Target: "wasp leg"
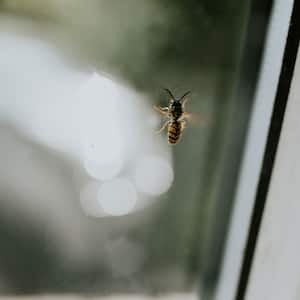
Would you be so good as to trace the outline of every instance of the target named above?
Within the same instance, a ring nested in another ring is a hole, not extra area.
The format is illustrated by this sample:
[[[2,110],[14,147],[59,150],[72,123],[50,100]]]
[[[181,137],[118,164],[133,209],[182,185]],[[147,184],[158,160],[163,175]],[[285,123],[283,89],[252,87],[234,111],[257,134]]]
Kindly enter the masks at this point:
[[[168,115],[169,113],[169,108],[167,107],[154,106],[154,109],[160,113],[164,115]]]
[[[160,129],[160,130],[157,131],[157,134],[161,133],[166,127],[170,122],[169,120],[167,121],[166,121]]]

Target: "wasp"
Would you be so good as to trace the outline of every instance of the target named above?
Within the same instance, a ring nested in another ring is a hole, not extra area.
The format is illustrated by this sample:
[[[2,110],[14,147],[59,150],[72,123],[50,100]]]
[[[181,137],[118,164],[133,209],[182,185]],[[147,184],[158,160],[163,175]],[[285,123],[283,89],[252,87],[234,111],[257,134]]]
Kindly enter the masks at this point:
[[[189,91],[185,93],[178,99],[173,96],[172,92],[168,89],[164,89],[167,93],[170,98],[168,107],[153,106],[157,111],[169,119],[166,121],[158,132],[162,132],[167,126],[168,136],[168,143],[174,145],[178,143],[182,135],[183,130],[186,126],[186,119],[191,115],[185,111],[185,105],[187,101],[187,95],[191,93]]]

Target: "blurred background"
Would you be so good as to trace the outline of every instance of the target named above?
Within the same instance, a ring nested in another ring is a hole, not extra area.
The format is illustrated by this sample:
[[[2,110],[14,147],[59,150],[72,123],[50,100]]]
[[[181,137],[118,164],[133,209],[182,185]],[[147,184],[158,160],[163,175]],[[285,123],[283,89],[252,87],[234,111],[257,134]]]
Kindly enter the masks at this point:
[[[261,30],[266,16],[257,14],[252,28],[256,33],[250,40],[246,39],[251,6],[249,0],[185,0],[130,0],[124,1],[84,0],[0,0],[0,9],[0,246],[0,294],[5,295],[65,294],[110,296],[115,295],[150,295],[175,295],[165,299],[176,299],[176,293],[186,293],[194,300],[198,291],[210,295],[217,281],[245,135],[252,102],[253,84],[259,64]],[[169,88],[178,97],[188,90],[192,90],[186,109],[201,116],[197,125],[189,124],[179,144],[174,147],[167,145],[166,133],[156,134],[162,123],[161,118],[153,109],[153,105],[167,106],[168,99],[162,88]],[[251,54],[243,61],[245,46]]]

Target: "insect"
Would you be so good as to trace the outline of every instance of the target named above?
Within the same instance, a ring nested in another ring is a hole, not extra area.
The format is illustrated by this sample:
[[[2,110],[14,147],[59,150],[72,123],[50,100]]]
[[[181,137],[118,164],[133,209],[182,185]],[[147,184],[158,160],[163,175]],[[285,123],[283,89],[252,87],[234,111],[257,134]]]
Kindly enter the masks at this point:
[[[185,105],[187,101],[187,96],[191,91],[186,92],[181,98],[177,99],[175,98],[169,89],[164,89],[170,97],[169,104],[167,107],[154,106],[154,108],[163,115],[167,117],[168,119],[163,125],[159,132],[159,133],[163,131],[167,126],[168,136],[168,143],[174,145],[178,143],[182,135],[183,130],[186,126],[186,119],[191,115],[185,111]]]

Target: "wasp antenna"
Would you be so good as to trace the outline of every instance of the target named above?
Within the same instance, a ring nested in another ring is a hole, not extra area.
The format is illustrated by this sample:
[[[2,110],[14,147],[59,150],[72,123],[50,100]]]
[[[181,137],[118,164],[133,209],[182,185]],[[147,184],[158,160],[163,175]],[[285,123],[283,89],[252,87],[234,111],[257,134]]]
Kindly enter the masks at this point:
[[[191,93],[191,91],[187,91],[180,99],[179,101],[183,101],[187,95]]]
[[[170,90],[166,88],[163,89],[168,93],[171,98],[171,99],[175,100],[175,98]]]

